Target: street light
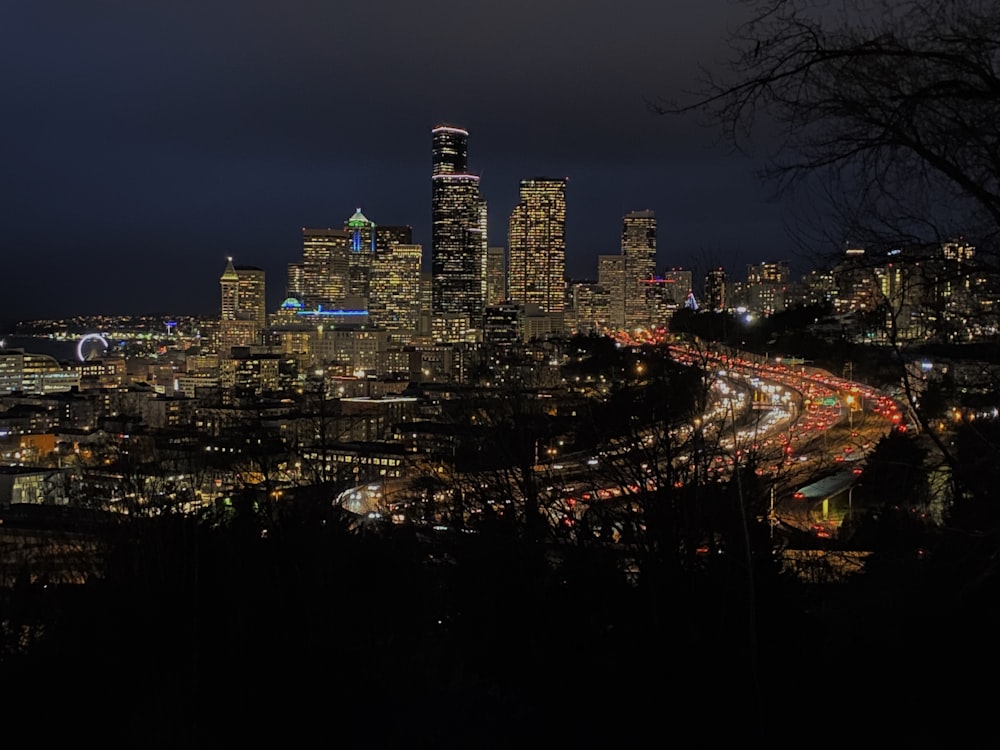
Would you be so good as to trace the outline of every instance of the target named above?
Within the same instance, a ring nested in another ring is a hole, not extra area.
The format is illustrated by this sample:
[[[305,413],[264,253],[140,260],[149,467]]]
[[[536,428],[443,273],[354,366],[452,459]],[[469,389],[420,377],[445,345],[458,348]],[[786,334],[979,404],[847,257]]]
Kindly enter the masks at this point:
[[[850,429],[853,429],[853,415],[855,399],[852,393],[846,396],[846,402],[848,406],[849,418],[849,425]]]

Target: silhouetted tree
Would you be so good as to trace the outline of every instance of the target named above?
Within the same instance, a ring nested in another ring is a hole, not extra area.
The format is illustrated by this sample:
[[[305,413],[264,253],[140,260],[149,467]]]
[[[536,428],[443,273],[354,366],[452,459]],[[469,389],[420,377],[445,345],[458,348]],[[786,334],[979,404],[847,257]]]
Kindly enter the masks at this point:
[[[937,428],[932,414],[921,409],[922,385],[909,367],[913,348],[900,334],[914,308],[921,308],[928,328],[922,335],[955,335],[955,322],[934,309],[940,300],[926,292],[961,278],[997,278],[997,236],[1000,231],[1000,90],[1000,6],[988,0],[959,0],[943,3],[932,0],[861,0],[830,6],[799,0],[747,0],[748,19],[731,34],[732,57],[721,71],[707,71],[701,85],[686,101],[657,101],[651,107],[661,114],[699,113],[721,130],[736,149],[748,148],[758,133],[772,147],[764,173],[781,193],[797,189],[819,196],[833,212],[833,231],[826,234],[826,247],[842,248],[842,238],[876,249],[937,247],[958,237],[973,237],[977,252],[957,270],[940,261],[909,263],[892,290],[879,295],[875,309],[880,343],[890,350],[899,383],[921,430],[960,488],[955,496],[988,505],[994,500],[971,471],[973,465],[959,459],[950,434]],[[972,293],[963,326],[981,320],[989,331],[989,314]],[[988,533],[1000,535],[996,525]]]
[[[990,0],[958,0],[944,4],[930,0],[856,0],[833,7],[801,0],[746,0],[749,17],[730,37],[732,56],[722,72],[707,70],[701,87],[686,101],[660,101],[652,106],[660,113],[699,112],[722,130],[737,149],[748,145],[754,131],[776,129],[766,140],[777,145],[765,174],[775,179],[780,190],[820,177],[829,180],[824,194],[841,209],[840,218],[868,237],[841,233],[863,243],[869,236],[883,242],[888,236],[917,238],[916,232],[932,232],[931,240],[970,234],[973,217],[986,221],[989,237],[1000,227],[1000,134],[994,125],[1000,115],[1000,11]],[[961,210],[950,218],[958,225],[945,226],[943,208]]]

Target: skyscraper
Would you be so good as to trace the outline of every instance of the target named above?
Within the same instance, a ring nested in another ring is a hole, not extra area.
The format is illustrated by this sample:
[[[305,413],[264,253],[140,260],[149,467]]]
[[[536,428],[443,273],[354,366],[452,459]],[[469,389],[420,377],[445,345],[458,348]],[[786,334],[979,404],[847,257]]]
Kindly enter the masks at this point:
[[[625,282],[624,257],[620,254],[612,255],[598,255],[598,284],[608,291],[608,307],[607,322],[608,326],[614,329],[625,327]]]
[[[565,305],[565,264],[566,178],[533,178],[520,181],[520,200],[511,213],[509,227],[508,297],[513,303],[536,304],[545,313],[563,313]]]
[[[705,307],[710,310],[719,311],[725,310],[727,306],[727,281],[726,274],[723,268],[719,267],[711,270],[707,273],[704,287]]]
[[[507,273],[506,250],[503,246],[489,246],[487,260],[487,305],[499,305],[507,301]]]
[[[248,345],[261,342],[266,325],[265,271],[259,268],[250,266],[234,266],[231,256],[220,279],[221,297],[220,332],[220,351],[226,352],[229,347],[237,345]]]
[[[332,307],[343,302],[349,291],[351,234],[345,229],[321,228],[303,228],[303,252],[301,268],[301,295],[304,306],[310,309],[315,309],[320,306]]]
[[[393,243],[388,249],[375,254],[371,284],[370,314],[374,323],[386,329],[390,344],[407,345],[416,335],[419,329],[421,308],[420,289],[420,275],[422,259],[422,245]]]
[[[408,245],[413,244],[412,227],[407,225],[378,225],[375,230],[375,250],[376,254],[389,251],[393,245],[398,244]]]
[[[344,226],[349,236],[350,250],[348,263],[349,269],[347,284],[347,296],[362,301],[366,307],[369,299],[373,257],[376,250],[376,225],[366,217],[359,207]]]
[[[486,260],[487,256],[486,205],[480,194],[479,176],[467,172],[467,130],[440,124],[432,130],[432,242],[433,314],[462,314],[467,316],[471,327],[480,327],[486,298]]]
[[[751,264],[747,266],[747,284],[748,306],[766,316],[785,309],[785,296],[790,275],[788,262],[784,261],[764,262],[758,264]]]
[[[657,251],[656,240],[657,223],[654,212],[650,210],[630,212],[623,217],[621,249],[624,262],[625,306],[625,324],[630,327],[637,326],[647,326],[650,322],[650,307],[647,303],[643,281],[654,277]]]

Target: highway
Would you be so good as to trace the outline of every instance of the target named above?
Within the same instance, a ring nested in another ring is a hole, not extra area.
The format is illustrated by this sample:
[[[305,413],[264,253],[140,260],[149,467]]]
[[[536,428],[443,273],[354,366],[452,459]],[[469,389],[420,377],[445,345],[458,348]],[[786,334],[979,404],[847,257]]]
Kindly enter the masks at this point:
[[[828,476],[860,475],[865,456],[892,427],[904,429],[898,404],[863,384],[838,378],[817,368],[781,364],[758,357],[669,346],[672,357],[680,363],[699,366],[711,377],[709,406],[700,417],[687,424],[637,430],[634,434],[620,435],[594,452],[543,458],[533,467],[533,486],[539,488],[539,504],[554,525],[573,525],[594,505],[628,502],[628,497],[658,490],[665,481],[680,487],[691,481],[729,482],[737,468],[752,465],[757,476],[771,489],[772,504],[767,515],[773,529],[806,531],[821,537],[834,537],[844,516],[831,512],[826,498],[806,497],[797,491]],[[346,490],[334,502],[359,515],[407,521],[407,510],[391,499],[411,497],[412,480],[405,478],[392,483],[371,483]],[[481,477],[468,477],[456,483],[474,487]]]
[[[830,512],[828,500],[841,493],[862,474],[865,458],[883,436],[893,429],[907,429],[901,406],[888,397],[865,384],[840,378],[818,368],[783,364],[750,355],[708,354],[700,350],[696,355],[715,366],[726,369],[729,374],[739,373],[756,387],[796,394],[786,419],[767,422],[765,433],[755,442],[762,450],[756,458],[757,472],[771,484],[773,503],[769,519],[775,526],[810,532],[822,538],[835,536],[844,514]],[[670,347],[680,361],[691,361],[692,351],[685,347]],[[813,494],[802,495],[799,490],[819,483]],[[838,481],[822,484],[829,477],[837,477]],[[825,495],[819,491],[824,487],[830,489]],[[779,405],[771,408],[780,413]]]

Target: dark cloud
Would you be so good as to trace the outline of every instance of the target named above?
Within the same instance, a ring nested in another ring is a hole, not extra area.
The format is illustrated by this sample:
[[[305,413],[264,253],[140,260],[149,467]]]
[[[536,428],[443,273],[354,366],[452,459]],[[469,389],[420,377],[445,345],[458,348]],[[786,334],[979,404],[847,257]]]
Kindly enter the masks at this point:
[[[724,0],[687,5],[654,2],[522,1],[486,5],[450,0],[421,2],[374,0],[358,4],[207,0],[203,3],[41,0],[7,9],[0,35],[4,121],[5,178],[0,191],[6,214],[0,234],[7,291],[1,318],[25,318],[81,312],[216,311],[220,271],[228,254],[268,270],[269,298],[281,299],[287,263],[298,259],[301,226],[340,224],[359,206],[377,223],[411,225],[429,260],[430,128],[445,120],[470,128],[470,167],[481,173],[490,211],[490,244],[505,244],[507,215],[517,200],[518,180],[537,175],[568,176],[568,270],[575,276],[594,276],[597,253],[616,252],[621,215],[633,209],[652,208],[660,218],[661,265],[685,265],[686,258],[716,254],[739,271],[747,256],[786,256],[779,212],[752,176],[753,163],[712,147],[714,137],[691,120],[656,117],[647,111],[646,100],[677,95],[694,85],[699,66],[724,53],[721,42],[738,6]]]

